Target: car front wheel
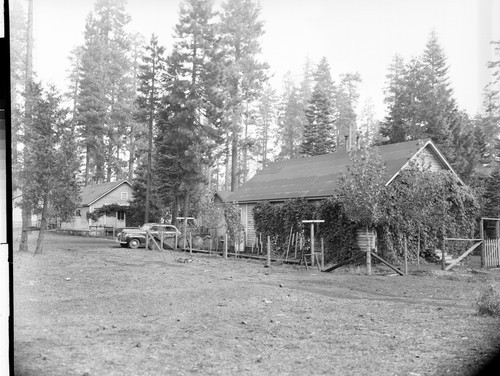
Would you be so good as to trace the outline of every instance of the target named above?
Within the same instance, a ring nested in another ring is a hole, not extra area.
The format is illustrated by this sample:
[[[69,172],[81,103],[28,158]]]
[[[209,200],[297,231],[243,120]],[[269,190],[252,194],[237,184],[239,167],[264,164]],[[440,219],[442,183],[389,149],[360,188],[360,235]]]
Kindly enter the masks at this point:
[[[130,248],[135,249],[139,247],[140,245],[140,244],[139,240],[135,239],[131,239],[133,240],[130,240],[128,244]]]

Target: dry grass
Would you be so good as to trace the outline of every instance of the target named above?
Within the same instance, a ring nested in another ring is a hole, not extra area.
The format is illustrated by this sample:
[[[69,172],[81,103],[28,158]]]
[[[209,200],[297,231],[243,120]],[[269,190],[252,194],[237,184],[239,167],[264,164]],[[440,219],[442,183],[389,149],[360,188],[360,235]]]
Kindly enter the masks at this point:
[[[495,317],[500,317],[500,292],[497,285],[493,284],[486,284],[482,289],[476,300],[476,305],[479,315],[487,315]]]
[[[321,273],[316,270],[280,265],[264,268],[262,263],[195,254],[189,264],[176,261],[189,255],[180,253],[122,249],[111,241],[49,235],[42,255],[14,253],[15,335],[15,375],[27,376],[44,375],[237,375],[469,375],[496,350],[499,343],[498,318],[476,315],[474,295],[487,277],[482,274],[426,274],[403,277],[358,275],[349,273]]]

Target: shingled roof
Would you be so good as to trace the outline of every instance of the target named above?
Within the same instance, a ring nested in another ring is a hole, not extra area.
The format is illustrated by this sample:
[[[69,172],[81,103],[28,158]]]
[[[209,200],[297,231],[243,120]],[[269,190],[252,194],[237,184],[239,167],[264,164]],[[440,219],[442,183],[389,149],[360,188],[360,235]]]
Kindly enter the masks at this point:
[[[293,198],[317,199],[334,196],[337,183],[340,171],[345,171],[349,163],[349,157],[347,151],[340,152],[272,163],[258,173],[241,187],[232,193],[226,200],[232,202],[280,201]],[[380,146],[378,148],[386,166],[387,180],[387,185],[395,178],[411,158],[419,154],[422,150],[427,148],[433,155],[443,169],[455,172],[431,140],[418,140]]]
[[[120,180],[122,181],[107,182],[99,184],[86,186],[81,189],[81,206],[89,206],[96,201],[107,194],[111,192],[123,184],[131,184],[126,180]]]

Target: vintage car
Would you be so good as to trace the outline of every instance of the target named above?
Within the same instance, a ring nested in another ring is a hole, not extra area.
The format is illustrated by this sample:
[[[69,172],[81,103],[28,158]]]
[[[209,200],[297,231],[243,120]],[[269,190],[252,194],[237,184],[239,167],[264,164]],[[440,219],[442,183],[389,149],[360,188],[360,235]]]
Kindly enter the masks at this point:
[[[118,235],[117,240],[123,248],[124,247],[133,248],[144,247],[146,243],[146,232],[150,231],[152,235],[158,237],[162,232],[164,238],[170,238],[181,235],[181,232],[174,226],[169,224],[157,223],[147,223],[138,228],[126,228],[121,231]]]

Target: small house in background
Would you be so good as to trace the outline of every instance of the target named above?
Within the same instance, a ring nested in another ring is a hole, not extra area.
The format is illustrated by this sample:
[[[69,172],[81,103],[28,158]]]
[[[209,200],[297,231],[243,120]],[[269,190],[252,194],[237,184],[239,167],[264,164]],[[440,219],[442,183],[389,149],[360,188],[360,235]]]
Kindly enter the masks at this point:
[[[227,202],[227,198],[231,195],[232,192],[230,191],[226,191],[220,190],[222,191],[217,191],[214,195],[214,204],[217,206],[221,206],[225,203]]]
[[[287,200],[297,198],[304,198],[311,201],[324,199],[334,196],[336,191],[339,173],[346,170],[350,162],[348,152],[343,151],[335,153],[320,155],[272,163],[258,173],[241,187],[232,193],[225,201],[239,204],[241,212],[242,223],[245,230],[245,246],[255,243],[255,234],[253,214],[253,209],[258,202],[268,201],[274,203],[281,203]],[[387,175],[387,185],[391,183],[399,174],[403,170],[409,166],[410,162],[423,169],[427,168],[433,171],[445,170],[453,172],[460,181],[460,179],[442,154],[431,140],[427,139],[379,146],[378,149],[385,164]]]
[[[125,227],[126,219],[126,213],[122,210],[115,210],[100,217],[95,221],[88,217],[87,213],[92,213],[97,209],[107,205],[129,206],[132,199],[132,185],[126,180],[110,182],[85,186],[81,190],[81,201],[76,211],[72,222],[65,222],[61,223],[61,229],[76,230],[83,230],[87,231],[97,227],[106,228],[121,228]]]

